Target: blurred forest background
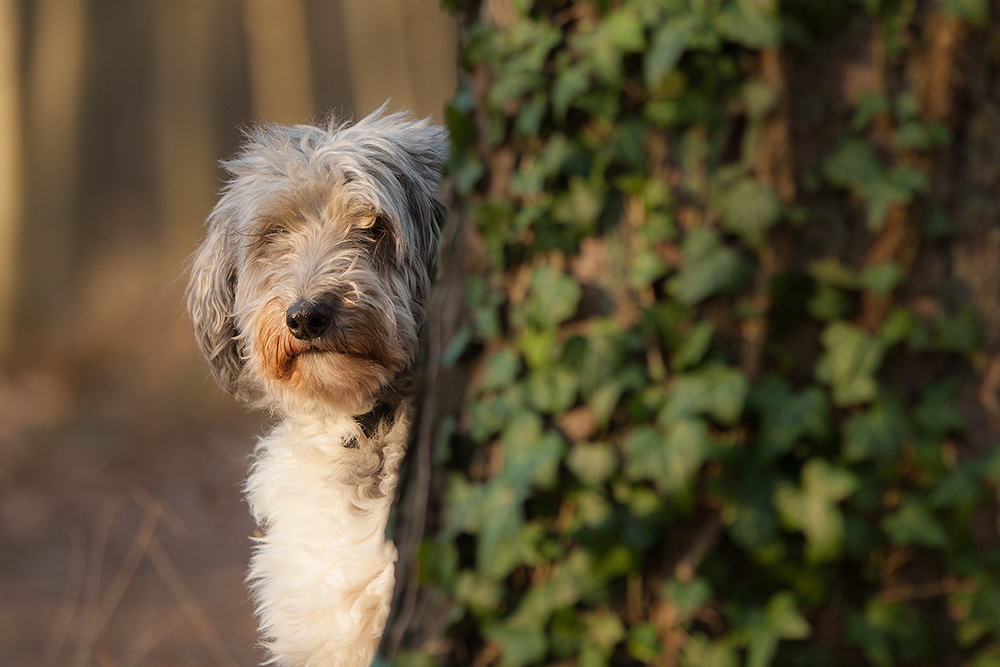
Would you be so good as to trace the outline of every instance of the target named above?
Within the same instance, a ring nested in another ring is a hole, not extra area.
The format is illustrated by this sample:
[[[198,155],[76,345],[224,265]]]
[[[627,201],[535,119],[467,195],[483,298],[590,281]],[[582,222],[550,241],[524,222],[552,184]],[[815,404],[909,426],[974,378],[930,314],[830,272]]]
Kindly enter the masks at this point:
[[[185,266],[224,177],[217,162],[235,151],[242,127],[261,121],[297,123],[326,116],[361,117],[391,97],[390,107],[440,117],[455,87],[455,25],[433,0],[0,0],[0,534],[0,642],[4,665],[229,665],[257,663],[253,622],[243,583],[252,526],[239,490],[255,434],[261,432],[263,417],[246,413],[214,385],[197,354],[182,304]]]

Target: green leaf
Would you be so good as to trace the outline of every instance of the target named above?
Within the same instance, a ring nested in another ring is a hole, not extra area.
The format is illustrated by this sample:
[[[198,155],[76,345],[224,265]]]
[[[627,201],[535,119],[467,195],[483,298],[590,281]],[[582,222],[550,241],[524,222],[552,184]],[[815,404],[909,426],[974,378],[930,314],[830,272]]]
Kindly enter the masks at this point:
[[[737,497],[728,499],[721,516],[733,540],[756,559],[773,563],[772,555],[780,555],[784,551],[779,535],[778,517],[773,508],[771,494],[773,488],[771,479],[746,481]]]
[[[909,202],[915,192],[923,191],[927,185],[927,175],[913,169],[900,167],[887,171],[872,146],[862,140],[854,139],[845,143],[824,163],[823,172],[829,182],[835,186],[848,189],[867,205],[867,228],[874,233],[880,231],[890,208],[895,205],[903,205]]]
[[[843,144],[824,164],[823,171],[826,178],[832,185],[843,188],[857,188],[869,183],[880,182],[885,179],[885,170],[874,149],[866,142],[857,139],[853,139]]]
[[[777,13],[764,3],[753,0],[736,0],[724,5],[717,18],[716,28],[723,37],[751,49],[758,49],[780,45],[781,27]]]
[[[694,633],[683,645],[682,664],[686,667],[737,667],[740,663],[738,659],[736,650],[726,640],[712,640],[699,633]]]
[[[886,295],[898,286],[906,276],[901,267],[895,263],[884,264],[884,265],[869,267],[864,270],[860,277],[860,281],[863,286],[880,296]]]
[[[615,614],[609,611],[581,612],[586,630],[586,635],[589,642],[597,647],[605,650],[609,653],[615,646],[626,637],[626,630],[620,618]]]
[[[563,120],[574,101],[591,87],[591,77],[586,68],[577,65],[564,68],[558,73],[553,84],[551,97],[553,113],[557,120]]]
[[[613,473],[618,465],[618,458],[613,449],[606,444],[576,443],[570,450],[567,462],[569,469],[585,484],[589,486],[596,486],[607,480]]]
[[[489,390],[502,388],[512,384],[520,371],[521,365],[520,356],[513,350],[505,348],[497,351],[486,359],[482,383],[482,389]]]
[[[701,227],[689,232],[682,245],[683,264],[677,276],[669,282],[669,287],[680,302],[686,305],[693,305],[715,294],[731,292],[741,285],[748,273],[748,268],[744,259],[735,251],[721,243],[717,233],[710,228]]]
[[[902,546],[913,544],[942,549],[949,545],[949,536],[931,510],[921,501],[914,497],[910,497],[904,500],[899,509],[882,520],[881,526],[893,543]]]
[[[671,359],[671,366],[676,371],[681,371],[696,365],[700,362],[711,346],[715,329],[709,321],[702,321],[697,324],[685,338]]]
[[[876,396],[878,385],[874,376],[881,365],[884,354],[884,348],[881,341],[843,322],[834,322],[825,329],[821,337],[824,348],[824,353],[818,362],[816,368],[817,379],[831,386],[833,393],[833,403],[843,407],[857,405],[871,401]]]
[[[479,529],[476,553],[477,570],[488,577],[495,579],[505,577],[520,559],[519,535],[523,522],[523,515],[521,494],[500,480],[493,480],[486,489],[475,512],[478,518],[477,522]]]
[[[868,211],[866,218],[867,227],[870,232],[877,233],[883,228],[887,214],[892,206],[908,204],[912,196],[907,190],[891,182],[884,180],[868,182],[858,187],[857,192],[867,205]]]
[[[765,610],[765,624],[768,631],[775,636],[782,639],[797,640],[808,638],[811,634],[811,627],[805,617],[800,613],[796,604],[794,595],[787,590],[776,594],[770,599]]]
[[[966,429],[966,422],[965,417],[958,405],[957,397],[959,386],[956,379],[926,386],[921,390],[921,398],[913,412],[914,422],[920,430],[936,438],[941,438],[950,433],[963,433]]]
[[[847,418],[843,426],[844,451],[847,459],[851,461],[872,460],[884,463],[893,461],[897,458],[903,443],[910,433],[901,405],[894,401],[883,401],[873,406],[867,411],[853,414]]]
[[[552,431],[544,431],[544,424],[539,415],[524,411],[515,415],[501,433],[501,442],[504,447],[504,467],[498,479],[518,492],[518,496],[523,496],[529,486],[533,484],[542,488],[547,487],[554,483],[560,458],[565,449],[565,443],[562,438]]]
[[[528,298],[524,307],[529,321],[541,327],[550,327],[555,326],[570,318],[576,311],[581,295],[581,289],[576,281],[549,264],[544,264],[534,269],[531,281]]]
[[[629,635],[627,644],[629,655],[643,663],[651,663],[661,654],[662,650],[656,627],[651,623],[644,623],[633,627]]]
[[[646,53],[644,63],[644,74],[647,87],[653,88],[661,84],[667,73],[676,66],[687,47],[689,38],[698,23],[696,18],[686,15],[682,15],[670,19],[654,33],[650,47]]]
[[[677,579],[669,579],[663,587],[661,595],[673,602],[680,622],[685,623],[691,619],[699,610],[702,606],[711,600],[712,592],[711,587],[705,579],[697,578],[690,581],[681,581]]]
[[[990,17],[990,10],[988,0],[942,0],[942,6],[946,14],[960,18],[977,27],[985,27],[989,25]]]
[[[519,170],[511,180],[511,191],[515,194],[539,194],[543,190],[546,180],[560,172],[574,152],[574,146],[564,133],[554,133],[545,144],[541,151],[537,154],[532,156],[526,156],[524,160],[525,167]]]
[[[858,95],[857,106],[854,117],[851,122],[851,128],[857,132],[861,132],[867,128],[870,123],[877,115],[889,112],[890,106],[888,98],[884,95],[867,92]]]
[[[767,459],[786,453],[803,437],[822,438],[829,430],[829,404],[824,392],[816,387],[810,387],[798,394],[793,393],[784,380],[774,377],[767,377],[752,391],[748,404],[760,415],[760,426],[757,439],[758,448]]]
[[[938,330],[938,344],[944,349],[967,355],[971,355],[975,353],[978,345],[980,332],[980,324],[974,310],[967,309],[955,314],[940,318],[936,322]]]
[[[572,40],[575,50],[583,55],[591,64],[598,79],[611,86],[621,85],[623,77],[623,60],[626,54],[640,51],[645,46],[645,37],[642,23],[632,8],[625,6],[609,12],[602,21],[581,32]]]
[[[858,488],[859,480],[847,470],[832,465],[821,459],[814,458],[805,463],[802,473],[802,486],[798,488],[786,483],[779,484],[775,492],[774,503],[786,525],[802,531],[806,537],[807,557],[813,561],[827,561],[835,559],[841,551],[844,533],[844,518],[838,506],[839,502],[852,494]]]
[[[799,640],[809,637],[811,633],[811,627],[798,610],[792,593],[785,591],[776,594],[770,599],[762,615],[749,624],[748,656],[747,663],[748,667],[766,667],[771,664],[781,639]]]
[[[749,390],[749,381],[741,371],[720,364],[710,363],[697,372],[678,376],[671,388],[667,402],[660,416],[661,421],[666,424],[685,419],[701,414],[707,414],[721,424],[732,425],[738,420],[742,413]]]
[[[548,641],[543,628],[535,627],[526,627],[509,623],[501,623],[486,628],[484,632],[485,636],[488,640],[496,643],[502,650],[499,664],[505,667],[520,667],[541,661],[545,656],[548,649]]]
[[[579,382],[578,373],[557,365],[551,365],[534,370],[527,379],[527,393],[530,405],[540,412],[550,414],[560,413],[572,407],[576,400]]]
[[[750,249],[758,249],[765,238],[767,230],[777,222],[780,212],[780,206],[777,196],[772,188],[760,185],[751,178],[743,178],[716,191],[713,204],[720,214],[724,228],[740,236]]]
[[[704,423],[697,421],[682,421],[671,424],[664,433],[648,426],[639,427],[626,441],[624,446],[627,456],[625,463],[625,474],[629,479],[653,481],[661,492],[668,494],[678,493],[688,488],[704,460],[708,449],[708,434]]]

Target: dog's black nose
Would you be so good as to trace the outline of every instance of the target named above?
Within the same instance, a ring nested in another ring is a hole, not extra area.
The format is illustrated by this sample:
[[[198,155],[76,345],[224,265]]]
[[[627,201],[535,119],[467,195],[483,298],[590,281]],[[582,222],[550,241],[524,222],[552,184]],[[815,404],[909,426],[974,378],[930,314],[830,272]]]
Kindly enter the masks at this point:
[[[310,340],[320,337],[329,327],[333,319],[333,310],[330,306],[323,303],[305,300],[300,300],[293,303],[286,312],[286,324],[293,336],[301,340]]]

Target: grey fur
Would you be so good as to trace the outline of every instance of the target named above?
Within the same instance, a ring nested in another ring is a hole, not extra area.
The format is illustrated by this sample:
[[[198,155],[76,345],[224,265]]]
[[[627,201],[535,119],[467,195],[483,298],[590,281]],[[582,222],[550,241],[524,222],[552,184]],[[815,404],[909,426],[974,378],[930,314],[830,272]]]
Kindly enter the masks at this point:
[[[301,397],[282,390],[280,383],[268,382],[265,362],[254,358],[263,342],[254,328],[265,331],[260,312],[269,307],[276,313],[296,298],[337,297],[348,312],[343,331],[333,332],[324,349],[349,349],[379,361],[389,370],[357,384],[359,405],[340,408],[360,409],[398,373],[411,365],[422,317],[422,302],[432,278],[437,239],[445,211],[437,199],[438,184],[447,149],[446,131],[427,120],[415,120],[407,113],[384,114],[384,107],[353,125],[333,123],[321,127],[267,125],[251,131],[237,156],[224,164],[231,177],[207,222],[208,235],[194,257],[186,300],[198,342],[220,386],[246,401],[284,411],[308,409]],[[352,383],[346,366],[312,374],[323,381]],[[393,340],[373,340],[373,333]]]

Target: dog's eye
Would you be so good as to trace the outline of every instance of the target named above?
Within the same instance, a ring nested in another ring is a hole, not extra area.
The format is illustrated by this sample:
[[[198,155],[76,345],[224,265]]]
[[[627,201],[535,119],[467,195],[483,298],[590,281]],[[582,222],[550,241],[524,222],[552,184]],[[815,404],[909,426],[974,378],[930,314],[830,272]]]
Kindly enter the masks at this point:
[[[381,262],[389,262],[394,255],[395,241],[391,222],[385,216],[379,215],[374,220],[371,225],[357,228],[357,234],[370,248],[372,255]]]
[[[289,230],[283,224],[271,224],[260,235],[261,239],[265,241],[273,241],[289,233]]]
[[[391,224],[385,217],[380,215],[375,218],[371,225],[358,228],[358,233],[361,238],[375,245],[378,245],[386,241],[390,240],[392,235]]]

